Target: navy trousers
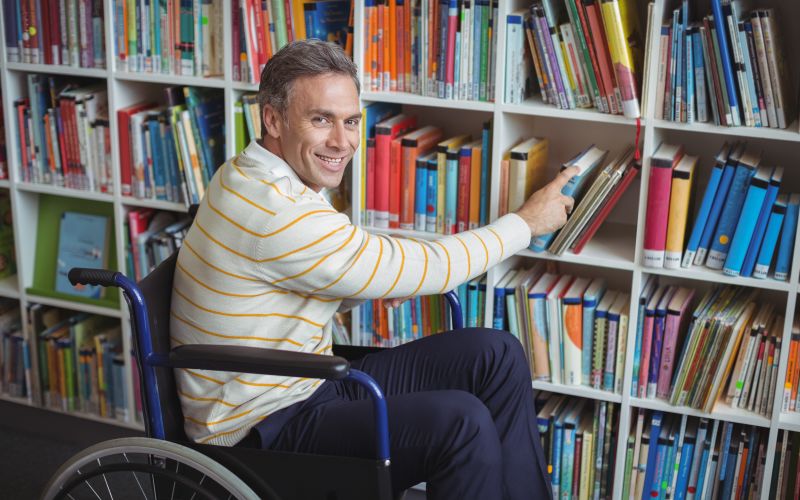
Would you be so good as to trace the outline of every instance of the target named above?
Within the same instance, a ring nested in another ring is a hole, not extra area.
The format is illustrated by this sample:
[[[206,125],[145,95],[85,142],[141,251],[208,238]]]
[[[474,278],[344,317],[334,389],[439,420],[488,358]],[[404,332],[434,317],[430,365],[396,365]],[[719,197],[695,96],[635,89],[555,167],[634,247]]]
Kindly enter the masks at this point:
[[[427,482],[428,499],[512,499],[551,498],[544,457],[537,428],[530,372],[520,342],[507,332],[475,328],[438,334],[368,356],[350,365],[373,376],[386,395],[388,409],[393,489],[401,491],[423,481]],[[374,413],[368,396],[360,386],[347,381],[325,381],[310,398],[273,414],[257,427],[262,446],[277,450],[371,458],[375,456]]]

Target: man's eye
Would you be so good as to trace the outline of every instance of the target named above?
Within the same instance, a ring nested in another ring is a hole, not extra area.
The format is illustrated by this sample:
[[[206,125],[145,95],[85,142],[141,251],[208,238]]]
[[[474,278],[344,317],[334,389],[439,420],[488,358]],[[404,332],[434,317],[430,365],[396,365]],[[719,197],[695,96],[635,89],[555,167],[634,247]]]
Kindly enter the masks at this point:
[[[324,117],[318,116],[319,117],[314,117],[312,120],[313,122],[321,124],[325,124],[329,123],[328,119]]]
[[[357,127],[359,123],[359,121],[357,120],[348,120],[345,122],[347,126],[352,127]]]

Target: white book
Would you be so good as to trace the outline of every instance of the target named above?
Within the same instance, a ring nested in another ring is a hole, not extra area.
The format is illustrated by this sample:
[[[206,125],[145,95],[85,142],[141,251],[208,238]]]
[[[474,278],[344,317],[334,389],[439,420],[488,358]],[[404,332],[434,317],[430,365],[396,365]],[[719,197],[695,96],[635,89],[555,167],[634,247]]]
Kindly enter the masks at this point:
[[[560,296],[567,288],[574,278],[570,275],[562,275],[547,295],[547,300],[548,346],[550,362],[551,380],[553,384],[562,384],[563,380],[562,371],[563,367],[562,358],[562,313],[561,315],[562,306]]]

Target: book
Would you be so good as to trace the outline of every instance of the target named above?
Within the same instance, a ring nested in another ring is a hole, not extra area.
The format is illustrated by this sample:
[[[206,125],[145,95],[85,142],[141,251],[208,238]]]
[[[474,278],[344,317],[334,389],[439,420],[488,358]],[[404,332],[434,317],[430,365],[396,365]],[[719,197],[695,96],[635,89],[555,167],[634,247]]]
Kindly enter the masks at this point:
[[[781,231],[782,230],[787,208],[789,197],[785,194],[780,194],[776,199],[772,207],[761,247],[757,257],[753,273],[753,277],[759,279],[765,279],[768,275]]]
[[[784,281],[788,280],[796,235],[798,223],[798,214],[800,211],[800,194],[792,194],[790,195],[781,232],[781,237],[776,258],[774,274],[774,278],[780,281]]]
[[[698,157],[690,155],[684,155],[672,171],[672,175],[665,247],[664,268],[678,269],[681,263],[683,246],[687,223],[694,172]]]
[[[508,212],[516,211],[528,198],[537,189],[545,185],[548,148],[548,139],[532,137],[513,147],[510,152],[508,200]]]
[[[742,266],[740,275],[744,277],[748,277],[752,276],[758,254],[766,232],[771,212],[777,198],[783,175],[783,167],[775,167],[772,173],[765,197],[760,210],[753,232],[753,236],[750,240],[747,251]]]
[[[109,218],[104,216],[67,211],[62,214],[59,229],[59,234],[55,286],[55,291],[71,295],[88,298],[98,299],[104,297],[104,288],[97,285],[80,285],[73,286],[69,281],[67,276],[70,269],[77,267],[103,269],[107,267],[109,236]]]
[[[765,199],[773,169],[773,167],[759,166],[756,172],[750,180],[750,184],[747,190],[728,254],[723,267],[723,273],[730,276],[739,276],[749,244],[753,237],[753,233]]]
[[[645,228],[643,265],[647,267],[664,267],[665,254],[672,172],[683,155],[683,146],[676,145],[662,144],[656,151],[651,159],[651,170],[648,188]]]

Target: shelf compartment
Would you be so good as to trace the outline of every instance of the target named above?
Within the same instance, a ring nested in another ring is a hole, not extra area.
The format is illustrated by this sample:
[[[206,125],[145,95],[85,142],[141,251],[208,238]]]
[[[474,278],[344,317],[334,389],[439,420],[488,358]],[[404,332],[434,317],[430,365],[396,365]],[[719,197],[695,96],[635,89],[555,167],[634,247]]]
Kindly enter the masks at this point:
[[[716,125],[712,123],[694,123],[690,124],[665,120],[655,120],[654,127],[658,129],[669,130],[677,130],[687,132],[695,132],[707,134],[714,134],[729,137],[740,137],[745,139],[752,138],[796,142],[800,142],[800,133],[798,133],[798,122],[796,121],[787,128],[783,129],[764,127],[728,127]]]
[[[496,106],[493,102],[444,99],[422,96],[414,94],[402,92],[361,92],[361,101],[382,102],[394,103],[441,108],[449,108],[462,110],[492,112]]]
[[[561,109],[555,106],[543,103],[540,98],[530,98],[519,104],[502,104],[499,109],[507,113],[523,115],[561,118],[566,119],[588,121],[602,123],[609,123],[636,126],[636,119],[627,118],[622,115],[614,115],[606,113],[602,113],[595,108],[583,109]],[[640,125],[644,127],[644,118],[640,118]]]
[[[175,75],[171,74],[151,73],[125,72],[115,72],[113,77],[117,80],[126,81],[136,81],[169,85],[217,88],[223,88],[227,85],[224,79],[213,77],[202,77]]]
[[[22,191],[59,196],[64,197],[104,202],[113,203],[113,195],[111,194],[77,189],[68,188],[46,184],[41,184],[26,182],[18,182],[17,187]]]
[[[800,412],[783,412],[780,414],[778,426],[781,429],[787,430],[793,432],[800,432]]]
[[[131,197],[122,197],[122,203],[127,206],[150,208],[158,210],[163,210],[186,213],[189,209],[183,204],[161,200],[149,199],[139,199]]]
[[[702,267],[696,267],[673,269],[641,267],[643,273],[707,282],[719,284],[745,286],[753,288],[786,292],[790,290],[791,286],[788,281],[777,281],[773,279],[759,279],[727,276],[720,271],[712,270]]]
[[[120,310],[109,307],[100,306],[92,304],[35,294],[33,289],[29,289],[27,296],[28,301],[65,309],[117,318],[121,318],[122,314]],[[108,293],[115,293],[115,290],[111,289]]]
[[[622,395],[611,392],[596,389],[582,385],[573,385],[555,384],[548,382],[535,380],[531,383],[534,390],[545,391],[572,396],[576,396],[590,399],[615,403],[622,403]]]
[[[537,253],[527,249],[518,253],[519,256],[574,263],[584,265],[610,268],[615,269],[634,270],[635,227],[620,223],[604,222],[596,234],[589,242],[580,254],[575,254],[570,251],[566,251],[562,255],[557,256],[545,251]]]
[[[18,285],[18,278],[17,274],[13,274],[13,275],[0,279],[0,297],[3,297],[15,299],[19,299],[20,295]]]
[[[697,409],[683,406],[674,406],[664,401],[659,400],[636,398],[630,398],[630,403],[632,407],[647,409],[718,420],[747,425],[769,428],[771,423],[769,418],[750,412],[732,408],[724,402],[718,401],[711,412],[707,413]]]
[[[63,65],[31,64],[29,63],[7,63],[5,68],[15,71],[21,71],[33,73],[58,74],[76,77],[107,78],[109,74],[109,69],[90,68],[86,68]]]

